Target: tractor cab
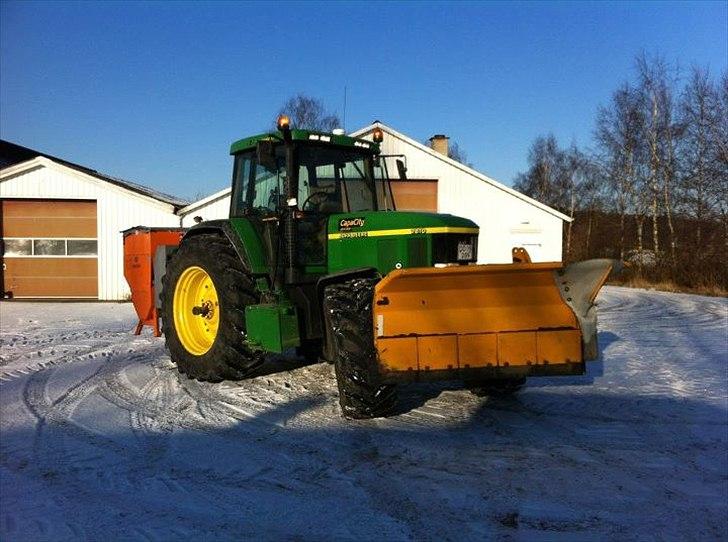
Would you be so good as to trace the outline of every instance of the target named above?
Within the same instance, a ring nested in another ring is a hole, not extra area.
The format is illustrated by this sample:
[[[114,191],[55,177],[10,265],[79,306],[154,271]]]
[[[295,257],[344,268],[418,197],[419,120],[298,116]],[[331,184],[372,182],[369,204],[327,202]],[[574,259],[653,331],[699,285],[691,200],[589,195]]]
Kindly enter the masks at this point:
[[[381,140],[381,134],[375,134],[375,142],[353,138],[344,135],[288,129],[287,120],[279,118],[279,132],[251,137],[234,143],[230,152],[235,156],[230,218],[246,218],[252,222],[265,242],[270,263],[279,261],[282,253],[289,268],[297,268],[296,275],[319,275],[327,272],[327,245],[330,217],[334,215],[395,209],[385,159],[381,159],[377,139]],[[286,239],[288,247],[281,246],[281,239]],[[279,235],[289,228],[288,237]]]

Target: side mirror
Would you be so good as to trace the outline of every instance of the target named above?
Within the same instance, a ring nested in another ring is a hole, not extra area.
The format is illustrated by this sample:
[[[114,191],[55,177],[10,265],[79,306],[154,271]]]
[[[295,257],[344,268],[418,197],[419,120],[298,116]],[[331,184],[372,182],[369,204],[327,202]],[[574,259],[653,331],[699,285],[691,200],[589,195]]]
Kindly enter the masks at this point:
[[[260,140],[256,146],[256,153],[257,163],[264,167],[265,169],[273,172],[277,170],[277,164],[273,142],[269,140]]]
[[[403,160],[397,158],[396,162],[396,166],[401,180],[406,180],[407,178],[406,174],[407,170],[407,168]]]

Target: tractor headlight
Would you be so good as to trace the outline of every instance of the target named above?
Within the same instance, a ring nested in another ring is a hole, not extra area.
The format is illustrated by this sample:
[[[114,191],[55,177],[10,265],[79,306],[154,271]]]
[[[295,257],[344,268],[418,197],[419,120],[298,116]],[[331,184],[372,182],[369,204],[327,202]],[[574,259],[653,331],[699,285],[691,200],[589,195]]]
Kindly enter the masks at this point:
[[[433,264],[442,264],[471,263],[477,261],[477,236],[464,234],[439,234],[433,236]]]

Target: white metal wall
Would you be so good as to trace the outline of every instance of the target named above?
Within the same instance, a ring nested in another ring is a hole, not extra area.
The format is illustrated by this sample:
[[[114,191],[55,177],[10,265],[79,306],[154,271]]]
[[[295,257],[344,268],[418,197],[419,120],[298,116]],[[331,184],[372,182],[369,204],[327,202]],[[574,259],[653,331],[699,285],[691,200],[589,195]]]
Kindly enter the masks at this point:
[[[180,210],[179,214],[181,218],[183,227],[190,227],[195,225],[194,217],[200,216],[203,220],[223,219],[228,218],[230,206],[230,189],[225,190],[217,193],[210,201],[202,203],[194,203]]]
[[[407,158],[407,178],[438,179],[438,212],[451,214],[471,219],[480,226],[478,263],[508,263],[512,261],[511,249],[515,246],[526,246],[533,261],[562,261],[562,219],[509,192],[491,184],[421,149],[386,130],[382,147],[383,154],[404,154]],[[371,138],[367,135],[359,137]]]
[[[97,224],[99,279],[99,300],[122,300],[128,297],[129,289],[123,275],[123,238],[121,231],[137,225],[156,227],[178,227],[180,218],[174,213],[174,206],[130,191],[46,160],[36,159],[40,165],[32,170],[0,179],[0,198],[96,200],[97,204]]]

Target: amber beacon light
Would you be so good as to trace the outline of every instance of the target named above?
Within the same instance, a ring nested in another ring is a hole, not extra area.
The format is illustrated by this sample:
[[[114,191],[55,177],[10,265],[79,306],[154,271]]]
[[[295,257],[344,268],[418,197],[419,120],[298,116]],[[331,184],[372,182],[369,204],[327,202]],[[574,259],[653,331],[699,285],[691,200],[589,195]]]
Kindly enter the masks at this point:
[[[280,115],[277,120],[277,128],[282,131],[290,129],[290,120],[288,116],[286,115]]]
[[[372,133],[374,143],[381,143],[383,140],[383,131],[379,128],[375,128]]]

